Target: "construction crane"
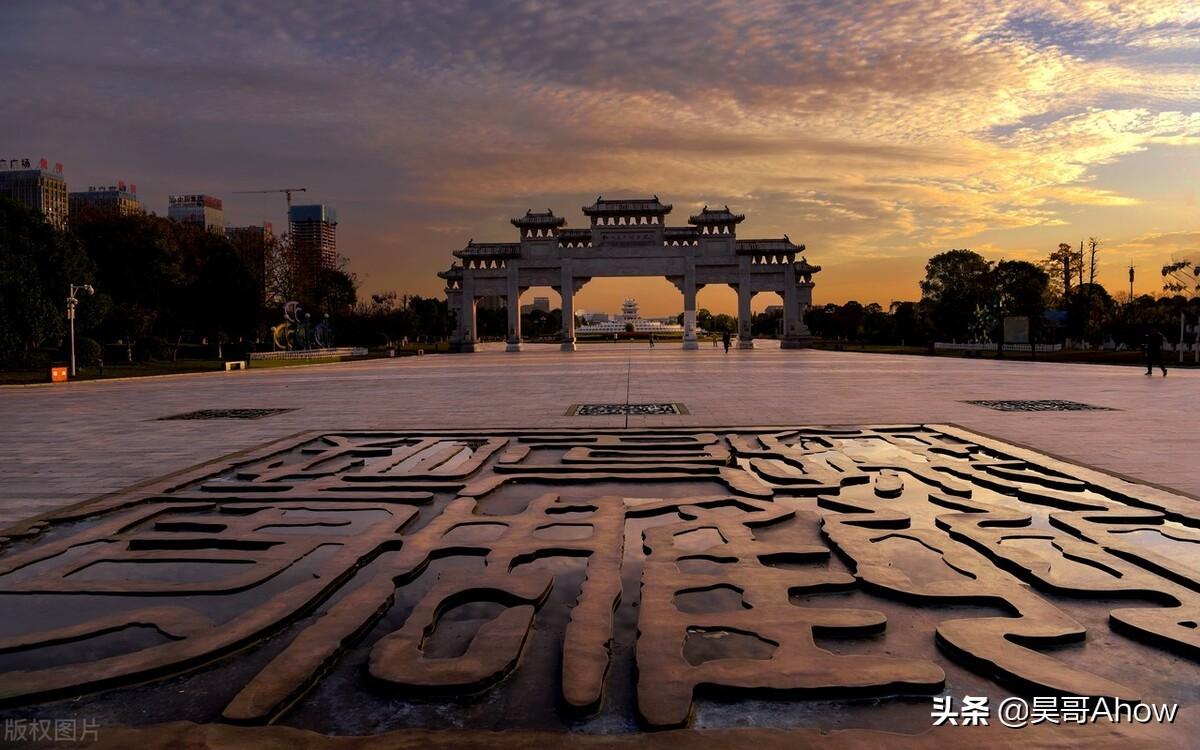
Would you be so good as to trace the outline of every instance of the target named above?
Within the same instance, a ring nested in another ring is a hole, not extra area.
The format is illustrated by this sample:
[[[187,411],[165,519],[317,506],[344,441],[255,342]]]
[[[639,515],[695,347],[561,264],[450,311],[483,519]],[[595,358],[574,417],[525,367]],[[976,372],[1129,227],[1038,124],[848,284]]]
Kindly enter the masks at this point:
[[[301,187],[299,188],[269,189],[257,190],[231,191],[235,194],[255,194],[278,193],[285,193],[289,215],[292,201],[292,192],[306,192],[306,188]]]

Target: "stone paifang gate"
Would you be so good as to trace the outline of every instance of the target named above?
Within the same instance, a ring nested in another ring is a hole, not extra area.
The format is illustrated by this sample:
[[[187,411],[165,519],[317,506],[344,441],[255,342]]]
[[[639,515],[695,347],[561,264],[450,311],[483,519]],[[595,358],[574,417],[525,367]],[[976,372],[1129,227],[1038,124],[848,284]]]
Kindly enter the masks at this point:
[[[785,236],[777,239],[737,239],[736,228],[745,215],[706,207],[683,227],[666,226],[666,217],[673,207],[654,198],[598,200],[581,209],[591,222],[588,229],[565,229],[566,220],[552,212],[529,212],[510,221],[520,233],[519,243],[471,243],[453,254],[462,261],[437,275],[446,280],[448,306],[458,319],[451,346],[460,351],[474,351],[477,343],[476,306],[479,297],[502,296],[508,301],[507,351],[521,351],[520,293],[531,287],[548,286],[559,291],[562,301],[562,350],[575,350],[574,294],[594,277],[664,276],[681,291],[684,305],[683,349],[696,349],[696,292],[707,284],[728,284],[738,292],[739,348],[752,348],[751,299],[756,292],[777,292],[784,302],[784,348],[804,348],[811,337],[802,317],[812,298],[812,275],[821,269],[798,256],[806,249]]]

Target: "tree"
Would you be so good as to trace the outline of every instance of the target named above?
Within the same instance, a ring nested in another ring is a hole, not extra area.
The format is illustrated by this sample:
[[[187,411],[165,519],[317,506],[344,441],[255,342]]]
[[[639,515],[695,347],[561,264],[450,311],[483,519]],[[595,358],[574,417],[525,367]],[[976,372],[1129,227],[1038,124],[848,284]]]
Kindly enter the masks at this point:
[[[35,350],[60,338],[65,333],[65,304],[69,284],[95,283],[94,267],[76,240],[46,223],[41,216],[12,201],[0,198],[0,361],[7,365],[31,364]],[[105,298],[90,297],[78,307],[77,333],[94,328],[103,312]]]
[[[195,226],[175,225],[175,229],[182,267],[181,287],[175,300],[175,319],[180,331],[188,331],[215,341],[250,335],[257,329],[261,314],[261,301],[258,283],[229,240],[222,236]]]
[[[1098,284],[1084,284],[1077,287],[1068,301],[1068,332],[1070,336],[1087,340],[1094,344],[1100,343],[1105,322],[1113,317],[1117,305],[1104,287]]]
[[[861,334],[863,339],[872,343],[891,343],[894,339],[894,322],[892,316],[885,312],[879,303],[870,303],[862,308],[863,316]]]
[[[1030,337],[1037,338],[1044,317],[1047,287],[1049,283],[1049,274],[1037,265],[1026,261],[1002,261],[996,264],[989,275],[990,285],[994,295],[994,300],[990,317],[997,343],[1003,344],[1003,317],[1008,316],[1024,316],[1030,318]]]
[[[725,313],[721,313],[711,317],[709,324],[710,326],[707,330],[718,333],[736,333],[738,324],[737,319]]]
[[[837,305],[830,303],[822,306],[811,306],[804,312],[804,321],[814,336],[825,338],[839,338],[840,334],[836,321]]]
[[[928,336],[928,323],[922,315],[918,304],[910,301],[893,301],[889,308],[889,313],[892,319],[892,329],[893,341],[902,345],[916,345],[924,343]]]
[[[865,314],[863,306],[858,301],[850,300],[838,308],[835,316],[841,336],[850,340],[858,340],[862,337]]]
[[[336,316],[345,316],[353,309],[357,301],[357,291],[359,284],[357,277],[341,268],[324,268],[319,272],[316,298],[310,302],[314,309]]]
[[[993,285],[1000,298],[1000,306],[1005,315],[1029,316],[1035,323],[1043,317],[1046,301],[1046,292],[1049,282],[1049,275],[1036,264],[1025,261],[1007,261],[1003,260],[996,264],[992,274]]]
[[[752,320],[751,331],[753,336],[776,336],[781,332],[782,310],[775,309],[756,314],[752,316]]]
[[[97,288],[112,298],[112,311],[101,331],[108,337],[134,341],[158,332],[165,336],[177,329],[182,290],[185,285],[183,258],[179,248],[179,226],[161,217],[140,215],[126,216],[101,215],[76,225],[75,233],[96,266]]]
[[[930,259],[926,266],[926,278],[919,283],[922,293],[922,305],[928,310],[936,335],[947,339],[966,340],[978,310],[988,304],[987,278],[991,264],[977,253],[966,249],[954,249],[939,254]]]
[[[1082,250],[1076,251],[1069,243],[1060,243],[1057,250],[1053,252],[1041,263],[1042,269],[1048,273],[1049,279],[1048,290],[1052,304],[1063,305],[1070,296],[1074,275],[1081,271],[1083,264],[1083,257]]]
[[[1095,282],[1095,277],[1097,269],[1097,255],[1100,242],[1094,237],[1090,237],[1088,241],[1089,250],[1088,261],[1088,282],[1087,287],[1089,293],[1086,298],[1087,304],[1084,310],[1084,332],[1085,336],[1092,334],[1095,329],[1092,326],[1092,298],[1090,291],[1099,286]]]
[[[291,235],[285,234],[279,237],[269,237],[265,245],[264,254],[265,278],[264,282],[267,305],[278,308],[288,301],[296,300],[299,295],[297,283],[297,273],[298,261]]]

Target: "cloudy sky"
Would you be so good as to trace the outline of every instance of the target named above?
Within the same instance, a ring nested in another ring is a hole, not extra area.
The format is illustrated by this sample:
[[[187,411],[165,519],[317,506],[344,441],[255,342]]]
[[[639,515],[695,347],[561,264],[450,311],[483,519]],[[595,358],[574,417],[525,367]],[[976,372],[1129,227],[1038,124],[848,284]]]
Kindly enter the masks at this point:
[[[230,195],[237,189],[307,186],[305,198],[337,207],[340,245],[367,293],[384,290],[440,295],[436,273],[468,239],[512,241],[508,216],[549,207],[581,227],[579,207],[595,198],[657,194],[674,205],[673,224],[706,202],[745,212],[740,237],[791,235],[825,271],[817,278],[816,301],[916,299],[924,260],[944,248],[971,247],[992,258],[1040,258],[1062,241],[1101,238],[1102,282],[1122,290],[1129,261],[1138,265],[1138,291],[1158,291],[1160,266],[1173,258],[1200,260],[1200,2],[1140,0],[1114,2],[893,0],[809,2],[419,2],[58,2],[0,1],[0,155],[63,161],[71,186],[133,181],[151,210],[164,213],[169,192],[207,192],[225,198],[229,222],[283,221],[283,198]],[[578,308],[613,309],[630,293],[657,315],[679,310],[678,293],[665,282],[594,281],[579,294]],[[701,305],[733,308],[729,290],[706,289]]]

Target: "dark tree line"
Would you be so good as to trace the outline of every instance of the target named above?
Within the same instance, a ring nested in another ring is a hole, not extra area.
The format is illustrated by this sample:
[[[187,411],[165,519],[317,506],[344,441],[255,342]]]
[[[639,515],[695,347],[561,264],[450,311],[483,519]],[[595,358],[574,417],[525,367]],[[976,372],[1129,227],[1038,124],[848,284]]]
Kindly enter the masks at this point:
[[[413,343],[430,343],[444,340],[452,328],[453,322],[448,312],[445,300],[411,295],[398,296],[395,292],[372,294],[369,299],[359,303],[337,322],[337,335],[340,341],[356,345],[383,348],[397,345],[406,340]]]
[[[266,281],[225,236],[153,215],[114,216],[90,213],[63,232],[46,223],[40,215],[10,201],[0,198],[0,363],[7,367],[41,366],[61,357],[66,333],[65,304],[69,284],[92,284],[97,294],[81,298],[77,310],[76,333],[82,366],[103,355],[105,346],[119,346],[125,358],[141,359],[173,356],[177,345],[226,342],[248,349],[268,341],[267,327],[281,320],[278,301],[266,302]],[[319,291],[304,301],[306,309],[346,317],[355,305],[355,282],[352,275],[330,269],[314,288]]]
[[[21,205],[0,198],[0,366],[37,367],[61,357],[66,332],[65,303],[69,284],[94,284],[97,293],[80,301],[76,326],[81,365],[103,355],[103,347],[119,345],[124,358],[171,357],[178,344],[231,343],[225,356],[239,355],[238,348],[270,348],[269,326],[282,322],[282,302],[296,298],[310,315],[331,314],[337,343],[384,347],[402,342],[427,343],[445,340],[455,324],[444,300],[384,293],[357,303],[357,281],[342,268],[322,270],[315,283],[296,284],[296,256],[286,236],[266,243],[257,267],[226,237],[152,215],[87,217],[61,232]],[[830,339],[881,344],[925,345],[935,341],[986,342],[998,340],[1005,316],[1029,317],[1031,335],[1042,343],[1070,339],[1097,344],[1108,340],[1136,347],[1148,327],[1161,331],[1171,343],[1178,339],[1181,312],[1194,321],[1200,314],[1200,298],[1142,296],[1121,305],[1095,280],[1099,242],[1093,239],[1077,248],[1063,243],[1040,264],[1020,261],[991,262],[971,250],[954,248],[928,260],[919,301],[864,305],[856,301],[810,308],[804,318],[814,335]],[[560,310],[534,310],[522,316],[523,335],[530,338],[555,337],[561,327]],[[507,332],[506,310],[479,310],[479,335],[501,339]],[[698,326],[705,331],[737,333],[737,319],[701,308],[697,314]],[[779,312],[755,314],[751,324],[755,336],[778,335]]]
[[[927,262],[925,278],[920,282],[921,298],[916,302],[893,302],[887,310],[876,304],[864,305],[856,301],[815,307],[806,312],[805,320],[814,335],[824,338],[877,344],[924,345],[937,341],[998,342],[1005,316],[1029,317],[1031,338],[1041,343],[1061,342],[1067,339],[1097,345],[1107,342],[1138,347],[1148,327],[1158,330],[1172,343],[1179,338],[1179,317],[1181,312],[1194,322],[1200,313],[1200,298],[1141,296],[1126,304],[1118,303],[1095,279],[1099,241],[1092,239],[1077,250],[1064,243],[1042,263],[1002,260],[995,263],[968,249],[954,249],[936,255]]]
[[[58,231],[20,205],[0,198],[0,361],[7,366],[20,365],[30,360],[43,347],[55,345],[67,333],[64,308],[69,284],[95,283],[96,266],[73,236]],[[92,330],[99,324],[112,300],[102,295],[79,307],[77,324],[81,330]]]

